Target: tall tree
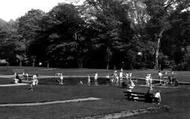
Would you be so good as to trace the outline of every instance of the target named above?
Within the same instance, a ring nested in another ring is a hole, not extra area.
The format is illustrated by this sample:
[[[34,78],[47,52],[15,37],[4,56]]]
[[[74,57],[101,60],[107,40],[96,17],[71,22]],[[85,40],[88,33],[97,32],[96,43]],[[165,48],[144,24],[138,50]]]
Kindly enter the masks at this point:
[[[77,54],[81,54],[79,48],[79,43],[84,40],[81,35],[81,34],[83,30],[83,21],[79,15],[77,8],[74,5],[61,3],[56,6],[49,12],[44,16],[41,22],[41,26],[42,30],[36,40],[31,47],[38,47],[38,49],[41,49],[41,53],[37,51],[33,51],[33,53],[37,54],[38,58],[41,60],[47,60],[55,62],[57,62],[57,64],[63,64],[60,66],[71,66],[76,64],[72,63],[69,62],[76,60],[76,58]],[[44,44],[42,48],[40,44]]]
[[[162,37],[163,39],[163,35],[167,30],[171,29],[171,24],[172,20],[170,19],[169,19],[173,12],[178,11],[184,10],[180,7],[180,9],[175,9],[179,7],[178,6],[183,6],[183,7],[187,6],[185,4],[189,2],[186,0],[181,0],[183,1],[177,0],[145,0],[145,1],[147,8],[148,13],[150,17],[150,19],[147,26],[147,29],[149,29],[149,34],[153,34],[152,37],[154,39],[156,39],[157,45],[155,49],[155,69],[158,69],[159,67],[159,60],[160,44]]]
[[[42,18],[45,14],[44,12],[38,9],[31,9],[31,10],[27,12],[24,16],[21,16],[21,17],[17,19],[17,37],[18,35],[17,40],[18,38],[17,42],[17,46],[21,48],[18,48],[17,55],[19,55],[20,58],[21,56],[23,60],[27,58],[32,58],[28,56],[30,56],[30,55],[28,51],[28,48],[31,42],[35,40],[36,36],[37,36],[39,31],[41,31],[40,22]]]

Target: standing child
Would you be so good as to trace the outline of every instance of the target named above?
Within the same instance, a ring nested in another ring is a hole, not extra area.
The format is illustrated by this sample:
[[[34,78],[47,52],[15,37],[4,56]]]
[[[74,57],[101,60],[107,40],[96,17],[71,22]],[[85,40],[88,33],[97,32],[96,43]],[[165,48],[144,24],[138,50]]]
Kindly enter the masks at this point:
[[[19,83],[19,76],[16,72],[14,75],[15,75],[14,82],[15,84]]]
[[[149,86],[149,74],[147,74],[145,79],[146,81],[146,85]]]
[[[114,73],[114,81],[115,85],[118,85],[119,81],[119,77],[117,73],[117,70],[115,70]]]
[[[88,74],[88,80],[87,85],[90,86],[91,84],[90,74],[89,76]]]
[[[161,84],[163,76],[163,75],[161,71],[158,71],[158,75],[160,82],[160,86],[162,83]]]
[[[38,85],[38,75],[36,74],[32,76],[32,81],[30,85],[30,90],[34,91],[33,90],[34,86]]]
[[[98,86],[98,73],[96,71],[94,78],[95,86]]]
[[[119,85],[120,87],[123,81],[123,70],[122,68],[119,74]]]
[[[149,74],[149,84],[151,91],[152,89],[152,84],[153,80],[151,74]]]
[[[63,75],[64,74],[60,73],[60,85],[63,85]]]

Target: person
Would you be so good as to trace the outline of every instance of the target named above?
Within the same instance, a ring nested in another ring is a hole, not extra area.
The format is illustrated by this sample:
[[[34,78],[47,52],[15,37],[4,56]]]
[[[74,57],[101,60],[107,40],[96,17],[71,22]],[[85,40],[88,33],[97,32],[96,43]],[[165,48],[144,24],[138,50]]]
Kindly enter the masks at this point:
[[[153,80],[151,74],[149,74],[149,85],[152,91],[152,84]]]
[[[117,73],[117,70],[115,70],[114,73],[114,82],[117,86],[119,83],[119,77]]]
[[[89,76],[88,74],[88,80],[87,85],[90,86],[91,84],[90,74]]]
[[[168,82],[168,73],[169,72],[165,71],[163,79],[164,79],[164,84],[165,86]]]
[[[175,76],[175,75],[174,71],[171,72],[171,76],[170,79],[171,77],[171,82],[172,86],[177,86],[178,84],[178,82]]]
[[[38,85],[38,74],[36,74],[32,76],[32,81],[30,85],[30,90],[33,91],[34,86]]]
[[[119,74],[119,85],[120,87],[123,81],[123,69],[121,67],[121,70]]]
[[[133,79],[129,79],[129,84],[127,85],[129,85],[127,90],[130,92],[132,92],[133,88],[134,90],[135,85],[133,81],[131,80]]]
[[[83,85],[83,81],[80,80],[80,85]]]
[[[163,75],[161,71],[158,71],[158,77],[160,81],[160,84],[161,86],[162,82]]]
[[[161,96],[160,91],[156,91],[155,96],[154,94],[156,104],[160,104],[161,102]]]
[[[16,85],[19,81],[19,76],[16,72],[14,75],[15,75],[14,82]]]
[[[125,76],[127,81],[128,79],[129,81],[129,73],[127,72]]]
[[[26,80],[28,81],[29,74],[27,72],[26,75]]]
[[[149,74],[147,74],[145,79],[146,81],[146,85],[149,86]]]
[[[38,85],[38,74],[34,74],[36,75],[33,75],[33,85]]]
[[[18,73],[15,73],[15,77],[14,82],[15,84],[20,83],[22,83],[22,79],[19,77]]]
[[[130,71],[129,76],[129,78],[132,79],[132,73]]]
[[[95,86],[98,86],[98,73],[96,71],[94,78]]]
[[[63,78],[64,78],[62,73],[60,73],[60,85],[63,85]]]

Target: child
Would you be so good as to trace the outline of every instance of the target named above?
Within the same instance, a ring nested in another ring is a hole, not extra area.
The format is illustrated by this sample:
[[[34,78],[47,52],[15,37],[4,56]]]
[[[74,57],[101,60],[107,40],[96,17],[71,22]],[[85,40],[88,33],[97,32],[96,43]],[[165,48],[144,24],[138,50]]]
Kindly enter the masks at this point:
[[[90,86],[91,84],[90,74],[89,76],[88,74],[88,80],[87,85]]]
[[[161,71],[160,71],[158,71],[158,75],[160,82],[160,86],[162,81],[163,75]]]
[[[123,81],[123,70],[122,68],[119,74],[119,85],[120,87]]]
[[[155,100],[155,102],[158,104],[162,103],[161,102],[161,96],[160,91],[156,91],[155,96],[154,94]]]
[[[151,74],[149,74],[149,85],[152,90],[152,79],[153,81]]]
[[[95,86],[98,86],[98,73],[96,71],[94,78]]]
[[[38,85],[38,75],[36,74],[34,75],[33,75],[31,84],[30,85],[30,90],[33,91],[33,87],[37,85]]]
[[[117,86],[119,83],[119,77],[116,70],[114,72],[114,82]]]
[[[64,74],[60,73],[60,85],[63,85],[63,75]]]
[[[145,79],[146,81],[146,85],[149,86],[149,74],[147,74]]]
[[[22,81],[18,74],[16,73],[15,72],[15,77],[14,82],[15,84],[20,83],[22,83]]]

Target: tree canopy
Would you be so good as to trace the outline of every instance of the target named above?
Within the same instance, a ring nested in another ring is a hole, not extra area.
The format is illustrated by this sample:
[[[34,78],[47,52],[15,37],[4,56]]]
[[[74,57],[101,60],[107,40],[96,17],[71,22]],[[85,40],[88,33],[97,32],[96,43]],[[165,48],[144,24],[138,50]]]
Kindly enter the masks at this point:
[[[120,68],[125,68],[129,69],[136,68],[154,68],[159,69],[168,68],[172,68],[176,70],[190,70],[190,53],[189,49],[190,43],[190,2],[186,0],[107,0],[87,0],[81,5],[77,5],[62,3],[60,3],[54,7],[47,13],[37,9],[33,9],[29,11],[24,15],[14,21],[6,22],[0,19],[0,59],[7,59],[10,63],[10,65],[27,65],[36,64],[41,61],[43,65],[55,67],[105,68],[109,69]]]

